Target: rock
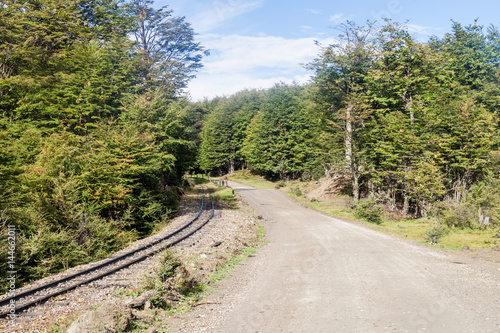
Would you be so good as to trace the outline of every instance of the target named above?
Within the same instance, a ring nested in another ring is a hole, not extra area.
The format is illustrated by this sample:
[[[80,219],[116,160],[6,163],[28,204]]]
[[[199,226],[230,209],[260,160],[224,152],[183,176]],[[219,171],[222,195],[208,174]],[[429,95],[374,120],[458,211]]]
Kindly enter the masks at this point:
[[[80,315],[78,319],[73,322],[67,331],[67,333],[96,333],[119,332],[127,331],[133,318],[131,309],[113,302],[107,302],[96,309],[87,311]]]
[[[145,292],[138,297],[137,297],[126,303],[126,306],[130,308],[142,308],[148,299],[152,297],[154,293],[153,289]]]
[[[496,234],[495,236],[496,238],[500,238],[500,234]]]

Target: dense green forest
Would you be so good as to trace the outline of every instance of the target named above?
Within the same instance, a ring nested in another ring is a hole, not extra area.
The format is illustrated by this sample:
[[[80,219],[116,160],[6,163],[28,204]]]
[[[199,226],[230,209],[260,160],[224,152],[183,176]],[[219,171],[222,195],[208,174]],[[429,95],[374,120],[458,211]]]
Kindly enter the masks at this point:
[[[306,66],[314,72],[313,82],[307,85],[279,84],[268,90],[243,91],[230,97],[218,98],[198,104],[208,115],[202,131],[202,140],[199,158],[200,168],[220,175],[241,168],[248,168],[271,179],[289,180],[294,179],[310,180],[325,177],[344,177],[349,185],[344,189],[355,201],[366,200],[383,205],[389,210],[410,218],[434,216],[451,228],[486,228],[491,225],[500,225],[500,164],[498,111],[500,104],[500,36],[497,27],[483,27],[475,23],[465,26],[453,21],[450,32],[439,38],[432,38],[426,42],[417,41],[404,25],[387,20],[381,25],[369,23],[361,27],[349,21],[339,26],[338,43],[331,45],[318,45],[320,55]]]
[[[7,225],[16,225],[15,259],[18,285],[68,267],[104,257],[134,240],[147,235],[164,225],[175,210],[183,175],[195,162],[196,128],[190,114],[191,106],[182,96],[183,89],[202,65],[201,60],[209,52],[195,40],[195,32],[184,18],[177,17],[167,8],[155,9],[151,0],[132,0],[126,3],[112,0],[0,0],[0,210],[2,225],[0,261],[2,280],[8,272]]]
[[[499,124],[497,114],[500,104],[500,33],[496,27],[453,23],[449,34],[423,42],[416,40],[405,26],[391,21],[360,26],[348,21],[341,25],[337,44],[318,46],[319,56],[306,65],[314,74],[312,82],[305,85],[279,83],[266,90],[245,90],[231,96],[192,103],[182,95],[209,52],[197,42],[191,25],[166,7],[156,9],[150,0],[115,1],[111,0],[0,0],[0,214],[1,220],[0,277],[5,280],[8,269],[7,225],[16,225],[15,258],[19,284],[80,264],[104,257],[135,240],[148,235],[165,225],[176,208],[186,172],[201,171],[221,175],[245,168],[274,180],[313,179],[340,177],[348,181],[344,191],[356,201],[369,199],[407,218],[437,216],[447,227],[483,229],[500,225],[500,169]],[[0,290],[5,290],[7,283],[1,283]]]

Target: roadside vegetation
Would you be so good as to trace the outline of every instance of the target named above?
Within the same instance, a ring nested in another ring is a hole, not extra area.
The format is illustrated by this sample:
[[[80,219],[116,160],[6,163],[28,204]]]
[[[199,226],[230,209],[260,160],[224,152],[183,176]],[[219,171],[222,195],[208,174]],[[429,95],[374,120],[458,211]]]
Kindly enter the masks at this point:
[[[17,271],[16,287],[70,267],[103,258],[139,238],[147,236],[167,223],[177,209],[177,202],[182,191],[184,172],[196,164],[197,126],[197,113],[180,93],[201,66],[202,57],[208,53],[194,38],[194,31],[184,18],[176,17],[167,8],[157,9],[150,0],[132,0],[125,2],[110,0],[80,0],[2,1],[0,15],[0,226],[0,294],[9,286],[5,279],[8,270]],[[15,269],[8,269],[7,224],[16,227]]]
[[[491,249],[500,246],[500,227],[496,226],[483,230],[469,226],[461,228],[448,226],[437,216],[432,216],[416,218],[405,218],[400,215],[390,211],[388,207],[368,199],[355,202],[351,196],[340,193],[330,194],[314,197],[308,196],[318,185],[317,181],[304,182],[299,180],[287,182],[272,182],[259,175],[246,171],[236,171],[229,179],[258,188],[271,189],[280,189],[303,205],[337,218],[355,223],[366,222],[366,225],[373,229],[404,238],[408,238],[423,244],[431,245],[452,250],[460,250],[466,247],[473,249],[480,248]]]

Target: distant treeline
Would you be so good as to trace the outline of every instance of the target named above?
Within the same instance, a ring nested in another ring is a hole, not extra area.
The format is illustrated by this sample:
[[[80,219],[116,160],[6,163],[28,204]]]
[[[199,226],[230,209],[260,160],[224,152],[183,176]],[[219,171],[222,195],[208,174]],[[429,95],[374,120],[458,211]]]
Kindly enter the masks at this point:
[[[431,38],[427,43],[416,40],[404,25],[386,19],[384,26],[377,28],[371,23],[360,27],[349,21],[339,27],[341,33],[336,44],[319,46],[319,57],[306,66],[315,72],[313,83],[304,86],[280,84],[271,89],[243,91],[232,96],[198,103],[198,108],[204,109],[208,115],[203,127],[199,161],[201,169],[221,174],[246,167],[274,179],[304,179],[339,176],[347,179],[350,185],[344,190],[357,200],[369,198],[406,217],[435,216],[450,227],[486,228],[489,224],[500,225],[500,164],[498,111],[500,104],[500,35],[496,26],[482,27],[475,22],[466,26],[453,22],[452,31],[441,38]]]

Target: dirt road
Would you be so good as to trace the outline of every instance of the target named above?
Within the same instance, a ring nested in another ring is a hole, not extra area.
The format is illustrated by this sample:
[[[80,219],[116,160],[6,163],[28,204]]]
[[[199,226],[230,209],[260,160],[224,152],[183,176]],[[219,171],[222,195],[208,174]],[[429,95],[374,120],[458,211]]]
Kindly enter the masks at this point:
[[[500,332],[500,265],[473,260],[418,245],[359,226],[328,217],[298,205],[279,191],[254,189],[234,182],[230,185],[260,214],[267,220],[265,224],[270,243],[265,261],[231,311],[226,314],[216,332]]]

